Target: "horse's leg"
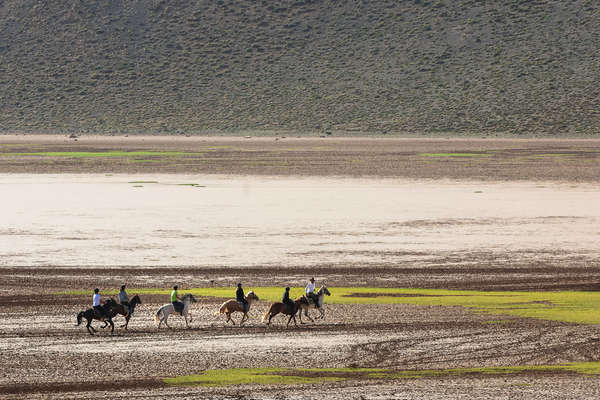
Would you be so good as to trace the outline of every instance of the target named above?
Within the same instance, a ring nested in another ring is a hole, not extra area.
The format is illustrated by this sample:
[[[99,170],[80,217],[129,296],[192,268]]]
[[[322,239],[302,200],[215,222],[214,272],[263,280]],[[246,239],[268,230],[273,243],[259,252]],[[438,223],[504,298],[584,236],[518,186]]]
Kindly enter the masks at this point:
[[[280,312],[272,312],[269,317],[269,319],[267,325],[270,325],[271,321],[272,318]]]
[[[313,318],[309,316],[308,311],[308,307],[304,308],[304,315],[308,318],[309,318],[310,321],[314,323],[315,322]],[[300,311],[300,315],[301,317],[301,313]]]
[[[93,331],[93,327],[91,327],[91,320],[87,320],[87,324],[86,327],[87,329],[90,334],[90,335],[94,335]],[[90,326],[91,328],[92,330],[90,330]]]
[[[320,314],[320,319],[324,319],[325,313],[324,309],[322,307],[318,309],[320,310],[319,311],[321,315]]]
[[[286,325],[286,327],[289,327],[289,324],[291,321],[293,319],[296,326],[297,326],[295,315],[295,313],[293,314],[291,314]]]
[[[230,311],[227,315],[228,317],[228,321],[231,321],[233,325],[236,325],[235,321],[231,318],[231,313]]]
[[[109,319],[109,322],[111,326],[111,336],[114,335],[114,324],[112,320],[113,319]]]
[[[130,318],[130,314],[127,314],[125,317],[125,324],[121,325],[121,327],[124,327],[126,331],[127,329],[128,323]]]
[[[240,327],[246,320],[250,319],[249,318],[246,312],[245,311],[240,322]]]
[[[184,317],[186,325],[187,328],[191,328],[190,327],[188,323],[187,313],[188,312],[184,313]]]

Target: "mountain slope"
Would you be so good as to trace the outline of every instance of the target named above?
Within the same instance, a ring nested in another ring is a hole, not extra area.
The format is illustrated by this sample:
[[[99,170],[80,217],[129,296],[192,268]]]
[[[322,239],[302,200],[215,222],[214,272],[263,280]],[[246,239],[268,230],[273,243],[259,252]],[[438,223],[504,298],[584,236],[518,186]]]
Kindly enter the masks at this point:
[[[599,83],[600,71],[600,5],[597,1],[521,0],[490,1],[476,0],[349,1],[153,0],[112,0],[84,1],[0,0],[0,130],[56,132],[194,132],[292,129],[317,132],[326,129],[361,132],[419,133],[444,132],[467,134],[496,133],[586,135],[600,133]]]

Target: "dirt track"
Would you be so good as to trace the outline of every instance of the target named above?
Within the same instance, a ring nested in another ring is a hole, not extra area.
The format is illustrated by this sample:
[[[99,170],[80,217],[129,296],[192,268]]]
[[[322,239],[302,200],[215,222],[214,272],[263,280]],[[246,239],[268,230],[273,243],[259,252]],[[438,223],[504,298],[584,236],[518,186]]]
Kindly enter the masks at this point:
[[[156,251],[159,262],[125,263],[117,256],[101,264],[77,263],[64,255],[67,250],[42,258],[54,231],[15,231],[26,215],[0,225],[0,239],[11,246],[0,250],[0,366],[0,396],[38,398],[322,398],[326,399],[489,398],[596,398],[600,393],[599,380],[566,373],[531,373],[501,376],[440,377],[399,381],[351,381],[324,385],[211,388],[167,387],[161,378],[197,373],[203,370],[240,367],[377,367],[400,369],[421,369],[513,365],[537,365],[600,360],[600,327],[499,316],[478,315],[459,307],[326,305],[326,321],[286,330],[282,316],[268,329],[259,321],[268,304],[261,301],[251,312],[252,318],[246,328],[224,326],[222,317],[213,316],[222,299],[204,299],[194,307],[192,329],[186,330],[181,319],[172,320],[175,329],[157,331],[152,316],[167,296],[141,296],[144,303],[137,311],[127,332],[117,329],[113,338],[104,331],[93,337],[75,323],[76,313],[89,306],[89,296],[55,296],[52,292],[93,288],[116,288],[126,280],[133,295],[136,288],[166,287],[172,282],[184,282],[187,287],[230,286],[241,279],[246,287],[302,284],[312,274],[335,291],[335,286],[414,287],[486,290],[597,290],[600,282],[600,256],[593,231],[598,215],[597,203],[587,201],[597,194],[600,141],[373,141],[317,139],[292,143],[311,156],[297,161],[295,168],[248,167],[286,139],[217,139],[201,144],[201,138],[156,139],[148,146],[190,151],[185,147],[231,145],[240,151],[230,157],[254,161],[210,164],[197,167],[154,166],[157,170],[138,170],[138,164],[105,161],[26,159],[0,157],[0,172],[114,172],[127,173],[212,172],[238,174],[243,167],[250,174],[299,174],[305,184],[312,175],[356,175],[359,171],[343,167],[349,159],[365,156],[373,174],[405,178],[452,178],[462,180],[443,183],[460,188],[484,177],[505,190],[518,179],[549,196],[569,195],[553,209],[514,206],[517,217],[475,215],[469,219],[417,215],[405,219],[398,217],[386,240],[363,240],[374,232],[345,221],[324,228],[316,223],[313,240],[333,248],[315,247],[314,252],[277,253],[261,233],[249,243],[267,262],[248,256],[246,264],[234,264],[233,258],[175,265],[166,262],[172,250]],[[0,141],[16,152],[57,150],[59,145],[71,149],[139,149],[147,139],[111,138],[82,139],[9,137]],[[95,241],[72,240],[95,236],[93,221],[66,236],[59,227],[76,207],[68,205],[50,221],[58,232],[56,243],[70,242],[74,252]],[[473,163],[457,160],[412,163],[415,152],[497,151],[491,160]],[[550,154],[578,154],[560,159],[512,157],[516,154]],[[406,249],[415,245],[398,239],[409,233],[423,243],[421,249]],[[381,163],[382,154],[393,152],[401,164]],[[317,159],[334,161],[320,165],[319,174],[309,161]],[[285,239],[300,246],[304,237],[296,234]],[[159,240],[185,240],[172,231]],[[234,238],[249,232],[231,228],[227,231]],[[19,241],[30,251],[15,256]],[[117,252],[97,245],[98,254]],[[487,239],[496,237],[499,245],[487,246]],[[145,252],[144,247],[130,249],[133,255]],[[125,232],[117,220],[113,233]],[[574,208],[560,208],[574,201],[580,203]],[[27,175],[8,175],[2,177],[13,180]],[[54,257],[65,263],[46,263]],[[197,244],[204,240],[198,236],[191,238]],[[472,201],[493,201],[493,196]],[[451,215],[457,205],[448,204]]]

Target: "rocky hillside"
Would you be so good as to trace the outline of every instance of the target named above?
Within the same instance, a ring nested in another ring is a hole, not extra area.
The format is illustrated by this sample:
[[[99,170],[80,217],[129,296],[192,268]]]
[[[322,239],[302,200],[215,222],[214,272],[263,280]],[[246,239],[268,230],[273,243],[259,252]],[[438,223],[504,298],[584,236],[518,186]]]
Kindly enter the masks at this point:
[[[406,133],[592,135],[600,133],[600,2],[593,0],[261,0],[0,0],[0,132],[188,133],[298,130],[302,132]]]

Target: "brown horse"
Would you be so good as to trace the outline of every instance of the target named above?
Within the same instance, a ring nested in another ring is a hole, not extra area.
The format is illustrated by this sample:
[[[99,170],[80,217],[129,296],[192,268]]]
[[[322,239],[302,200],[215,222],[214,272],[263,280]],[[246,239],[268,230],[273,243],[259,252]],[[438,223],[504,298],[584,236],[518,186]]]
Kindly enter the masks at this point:
[[[121,304],[117,304],[112,307],[109,315],[111,319],[118,315],[124,315],[126,322],[120,327],[124,327],[127,331],[129,321],[131,317],[130,310],[133,312],[138,304],[142,304],[142,303],[138,295],[135,295],[130,301],[129,306],[127,309]],[[105,321],[105,325],[101,327],[105,329],[109,322]]]
[[[118,305],[115,300],[111,298],[105,301],[104,309],[106,310],[106,316],[101,316],[97,313],[95,309],[91,308],[81,312],[77,316],[77,327],[82,323],[82,318],[84,318],[88,321],[86,327],[91,336],[97,331],[91,324],[94,319],[110,324],[111,328],[111,335],[115,334],[114,333],[114,324],[110,315],[112,314],[112,308]]]
[[[230,321],[235,325],[235,323],[231,317],[232,312],[243,312],[242,318],[240,322],[240,326],[249,318],[247,314],[249,312],[252,302],[256,300],[257,301],[259,300],[258,296],[252,291],[249,291],[246,297],[245,297],[248,303],[247,309],[248,310],[244,311],[243,304],[233,299],[229,300],[222,304],[219,311],[215,313],[215,315],[226,314],[227,318],[226,323]]]
[[[306,301],[306,299],[300,298],[295,300],[293,309],[291,313],[288,311],[287,307],[284,303],[280,302],[273,303],[266,313],[264,315],[261,322],[265,322],[268,316],[267,325],[270,325],[271,319],[276,315],[280,313],[286,315],[290,315],[286,327],[288,327],[292,319],[297,327],[295,315],[300,308],[302,303]]]

